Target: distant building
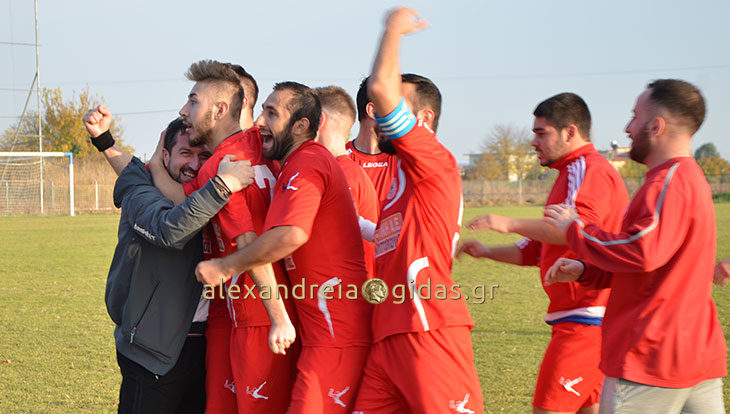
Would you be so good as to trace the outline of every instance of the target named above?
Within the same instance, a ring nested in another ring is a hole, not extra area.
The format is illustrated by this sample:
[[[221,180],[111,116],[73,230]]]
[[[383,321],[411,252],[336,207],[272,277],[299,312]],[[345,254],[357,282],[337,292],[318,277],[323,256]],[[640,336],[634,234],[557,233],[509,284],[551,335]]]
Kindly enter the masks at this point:
[[[607,150],[598,150],[598,152],[608,160],[611,165],[613,165],[616,170],[620,170],[620,168],[624,166],[630,159],[629,154],[631,147],[619,147],[618,142],[615,140],[611,142],[611,149]]]

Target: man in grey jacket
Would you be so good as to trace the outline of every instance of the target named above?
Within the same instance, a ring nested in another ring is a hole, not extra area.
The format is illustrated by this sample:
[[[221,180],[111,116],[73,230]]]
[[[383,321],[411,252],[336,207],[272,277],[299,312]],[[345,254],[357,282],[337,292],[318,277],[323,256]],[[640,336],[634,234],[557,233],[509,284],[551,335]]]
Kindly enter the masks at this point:
[[[230,158],[220,163],[217,176],[176,207],[154,187],[150,173],[140,160],[129,156],[116,145],[108,130],[113,116],[103,105],[89,111],[84,118],[84,124],[92,138],[92,143],[102,152],[119,176],[114,189],[114,204],[122,209],[118,233],[118,241],[108,276],[105,296],[108,313],[117,326],[114,331],[118,361],[122,374],[119,413],[152,413],[203,412],[205,405],[204,383],[205,373],[205,341],[203,336],[207,312],[206,301],[201,299],[202,286],[194,277],[195,266],[202,258],[202,242],[199,229],[226,204],[229,195],[252,182],[254,172],[248,161],[233,162]],[[191,147],[182,121],[178,118],[169,125],[158,147],[170,176],[180,182],[190,181],[210,154],[205,146]]]

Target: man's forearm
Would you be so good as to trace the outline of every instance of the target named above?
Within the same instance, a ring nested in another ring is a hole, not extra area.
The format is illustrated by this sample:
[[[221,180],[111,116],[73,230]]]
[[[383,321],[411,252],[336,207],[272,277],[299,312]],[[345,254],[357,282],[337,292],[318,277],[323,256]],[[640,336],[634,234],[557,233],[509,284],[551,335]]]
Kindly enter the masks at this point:
[[[564,233],[548,223],[540,219],[511,219],[510,228],[510,232],[519,234],[534,240],[553,245],[567,245],[567,240]]]
[[[401,88],[401,79],[399,61],[398,55],[401,35],[386,28],[381,39],[380,47],[373,66],[371,78],[369,82],[369,93],[379,116],[385,116],[397,106],[402,95]]]
[[[509,246],[487,247],[486,257],[493,260],[505,263],[520,265],[522,264],[522,255],[521,251],[517,246],[513,245],[507,245]]]
[[[115,172],[118,177],[124,168],[128,165],[132,157],[127,153],[121,149],[117,143],[111,147],[103,151],[103,153],[106,159]]]
[[[267,231],[243,248],[238,250],[222,259],[223,268],[227,274],[235,274],[247,271],[282,259],[292,253],[306,241],[299,232],[303,233],[304,231],[293,226],[282,226],[273,228]]]

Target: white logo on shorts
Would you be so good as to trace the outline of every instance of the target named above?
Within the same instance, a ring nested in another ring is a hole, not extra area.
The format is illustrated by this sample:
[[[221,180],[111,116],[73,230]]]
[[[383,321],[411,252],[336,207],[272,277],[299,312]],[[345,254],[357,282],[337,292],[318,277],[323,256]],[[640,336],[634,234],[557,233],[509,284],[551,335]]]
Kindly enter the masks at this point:
[[[247,394],[251,395],[253,398],[258,399],[267,399],[270,397],[259,394],[259,392],[266,383],[268,381],[264,381],[258,388],[250,387],[247,386],[246,390]]]
[[[456,412],[461,413],[465,413],[472,414],[476,412],[474,411],[465,407],[468,402],[470,395],[471,394],[467,393],[462,401],[457,401],[451,400],[449,404],[449,408],[456,410]]]
[[[235,394],[236,393],[234,381],[229,383],[227,379],[226,380],[224,386],[224,387],[228,389]]]
[[[345,393],[349,391],[350,387],[348,385],[346,388],[339,392],[335,392],[334,388],[330,388],[328,395],[329,397],[333,398],[335,404],[337,404],[343,407],[347,406],[341,401],[340,397],[342,397]]]
[[[573,385],[575,385],[583,381],[583,380],[582,376],[572,380],[567,380],[563,377],[559,378],[559,382],[566,390],[575,394],[578,396],[581,396],[581,394],[577,392],[577,391],[573,389]]]

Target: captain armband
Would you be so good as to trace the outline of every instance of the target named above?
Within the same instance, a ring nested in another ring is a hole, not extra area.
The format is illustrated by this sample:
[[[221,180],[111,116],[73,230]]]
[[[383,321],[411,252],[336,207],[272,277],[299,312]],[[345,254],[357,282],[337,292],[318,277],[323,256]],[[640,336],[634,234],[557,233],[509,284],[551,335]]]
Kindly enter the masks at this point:
[[[389,114],[382,118],[375,117],[381,132],[385,134],[390,139],[397,139],[407,134],[415,125],[417,121],[416,117],[406,103],[404,98],[402,97],[398,106]]]

